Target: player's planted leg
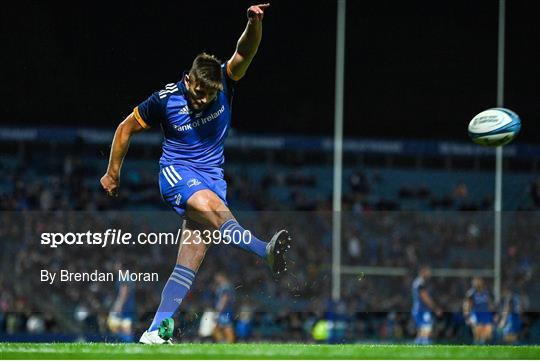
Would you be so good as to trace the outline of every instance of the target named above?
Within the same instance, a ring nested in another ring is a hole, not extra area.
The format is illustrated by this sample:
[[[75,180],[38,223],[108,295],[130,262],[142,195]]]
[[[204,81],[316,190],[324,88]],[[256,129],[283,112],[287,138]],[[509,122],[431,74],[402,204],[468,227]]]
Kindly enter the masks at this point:
[[[149,343],[157,343],[154,340],[158,343],[165,343],[158,340],[168,341],[172,338],[174,329],[174,322],[172,318],[183,300],[189,291],[195,277],[195,272],[187,267],[177,264],[164,287],[161,296],[161,301],[151,325],[141,338],[140,342],[144,344],[146,340]]]
[[[162,292],[161,301],[152,323],[148,330],[144,332],[139,342],[152,344],[157,343],[169,343],[173,335],[174,325],[173,316],[179,308],[183,300],[186,296],[195,278],[195,276],[204,258],[209,245],[199,242],[194,242],[193,231],[196,227],[193,222],[185,222],[182,234],[188,237],[182,237],[182,241],[179,247],[177,263]],[[184,231],[189,229],[189,233]]]
[[[148,331],[154,331],[158,329],[162,321],[171,317],[175,312],[187,294],[195,278],[195,272],[187,267],[177,264],[169,278],[162,292],[160,305],[152,323]]]

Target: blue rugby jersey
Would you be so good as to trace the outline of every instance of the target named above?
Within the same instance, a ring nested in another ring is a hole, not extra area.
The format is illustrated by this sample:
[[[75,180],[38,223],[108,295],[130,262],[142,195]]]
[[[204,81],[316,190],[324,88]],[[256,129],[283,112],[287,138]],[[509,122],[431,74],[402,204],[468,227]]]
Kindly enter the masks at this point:
[[[220,167],[224,162],[224,143],[231,123],[231,106],[235,82],[229,78],[226,68],[226,63],[221,65],[222,73],[223,90],[218,92],[217,96],[205,109],[195,110],[190,107],[188,100],[188,94],[183,79],[176,83],[167,84],[163,90],[155,92],[147,99],[134,108],[134,117],[143,128],[161,125],[164,136],[162,147],[163,152],[160,161],[162,167],[172,165],[190,165],[199,168],[207,168]]]
[[[220,285],[216,290],[215,307],[217,307],[220,301],[223,296],[228,295],[229,297],[228,301],[226,303],[223,308],[222,313],[232,313],[233,311],[234,302],[235,294],[231,284],[227,283],[223,285]]]
[[[429,307],[426,305],[420,296],[420,292],[423,290],[427,290],[424,278],[418,277],[412,282],[412,313],[415,314],[422,312],[430,311]]]
[[[472,287],[466,294],[466,298],[472,300],[472,307],[471,312],[490,313],[490,295],[488,291],[479,291]]]

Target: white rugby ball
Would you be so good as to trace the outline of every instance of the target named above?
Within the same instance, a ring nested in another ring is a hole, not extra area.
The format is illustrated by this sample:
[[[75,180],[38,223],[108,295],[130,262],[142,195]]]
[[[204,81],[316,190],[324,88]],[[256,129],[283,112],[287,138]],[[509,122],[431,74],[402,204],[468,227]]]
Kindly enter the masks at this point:
[[[469,135],[474,142],[480,145],[493,147],[506,145],[516,137],[521,128],[521,122],[519,116],[514,112],[505,108],[491,108],[476,115],[470,122],[468,128]]]

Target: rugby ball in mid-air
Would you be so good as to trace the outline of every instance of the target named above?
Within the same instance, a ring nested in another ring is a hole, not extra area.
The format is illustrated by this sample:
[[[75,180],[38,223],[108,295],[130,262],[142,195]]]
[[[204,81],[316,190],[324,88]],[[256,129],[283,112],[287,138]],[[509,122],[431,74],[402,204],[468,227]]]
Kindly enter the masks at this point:
[[[519,116],[511,110],[504,108],[491,108],[480,113],[471,120],[468,127],[468,131],[469,135],[474,142],[480,145],[493,147],[506,145],[516,137],[521,128],[521,122]]]

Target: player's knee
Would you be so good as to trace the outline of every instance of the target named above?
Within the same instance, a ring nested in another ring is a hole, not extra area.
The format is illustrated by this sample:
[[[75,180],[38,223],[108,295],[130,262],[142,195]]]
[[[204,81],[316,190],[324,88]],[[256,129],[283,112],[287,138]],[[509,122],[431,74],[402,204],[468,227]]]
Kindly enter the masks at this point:
[[[224,206],[222,201],[212,192],[208,190],[203,190],[194,194],[188,201],[188,207],[195,211],[202,212],[215,212],[221,210]]]
[[[207,191],[202,191],[195,194],[188,202],[189,210],[194,211],[198,214],[193,217],[200,219],[201,217],[204,221],[203,223],[211,225],[214,228],[218,229],[224,222],[232,217],[229,210],[217,196],[213,192]]]
[[[205,189],[196,192],[189,198],[188,202],[188,206],[198,211],[207,211],[211,210],[215,202],[214,197],[215,195],[210,190]]]
[[[215,225],[215,226],[218,230],[223,224],[224,223],[230,219],[234,218],[230,212],[227,212],[219,211],[214,213]]]

